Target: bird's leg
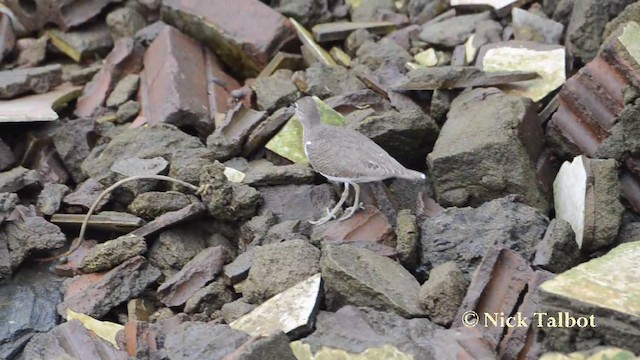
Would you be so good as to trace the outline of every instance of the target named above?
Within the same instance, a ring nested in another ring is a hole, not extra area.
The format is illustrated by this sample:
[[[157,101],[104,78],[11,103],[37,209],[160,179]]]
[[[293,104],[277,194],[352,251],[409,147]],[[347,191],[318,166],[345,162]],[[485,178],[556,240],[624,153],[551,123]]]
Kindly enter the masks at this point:
[[[339,218],[339,222],[347,219],[351,217],[357,210],[362,209],[363,209],[363,204],[359,202],[360,189],[359,185],[355,183],[350,184],[354,187],[355,191],[355,196],[353,206],[350,207],[346,209],[345,213]]]
[[[339,211],[346,200],[348,196],[349,190],[349,183],[344,183],[344,190],[338,202],[334,208],[330,212],[328,208],[326,209],[327,213],[324,217],[314,221],[308,221],[314,225],[321,225],[335,218],[335,214]]]

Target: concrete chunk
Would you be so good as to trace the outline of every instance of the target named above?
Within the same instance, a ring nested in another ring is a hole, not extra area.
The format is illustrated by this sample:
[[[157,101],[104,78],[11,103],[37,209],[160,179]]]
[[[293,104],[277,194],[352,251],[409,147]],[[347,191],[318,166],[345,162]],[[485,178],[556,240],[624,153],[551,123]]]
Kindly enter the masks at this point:
[[[538,188],[534,164],[542,151],[542,131],[531,102],[520,97],[506,94],[495,88],[479,88],[461,95],[453,101],[446,121],[435,144],[433,152],[428,155],[427,160],[434,183],[438,202],[444,206],[477,206],[488,200],[499,198],[509,194],[521,194],[525,203],[543,210],[547,208],[548,204],[544,193]]]
[[[542,334],[537,337],[542,340],[542,349],[548,351],[570,351],[591,349],[594,343],[598,343],[621,347],[636,353],[640,353],[640,344],[637,340],[640,336],[640,274],[637,270],[637,265],[640,260],[640,242],[636,241],[618,246],[603,256],[577,266],[542,284],[541,288],[539,312],[543,326],[537,329]],[[568,315],[580,321],[581,326],[570,326]],[[549,326],[549,320],[555,321],[556,326]]]
[[[34,92],[39,94],[44,93],[57,86],[62,82],[62,66],[57,64],[40,67],[25,69],[18,69],[0,72],[0,99],[9,99],[28,92]]]

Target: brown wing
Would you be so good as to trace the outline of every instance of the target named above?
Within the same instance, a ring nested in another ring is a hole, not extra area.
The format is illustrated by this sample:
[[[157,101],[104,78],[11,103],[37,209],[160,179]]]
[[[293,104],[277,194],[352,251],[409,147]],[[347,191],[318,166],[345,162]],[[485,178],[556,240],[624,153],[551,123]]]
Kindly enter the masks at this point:
[[[314,129],[314,136],[305,137],[307,155],[312,166],[318,172],[331,177],[357,179],[362,182],[379,180],[404,175],[407,170],[376,143],[359,132],[346,128],[324,125]]]

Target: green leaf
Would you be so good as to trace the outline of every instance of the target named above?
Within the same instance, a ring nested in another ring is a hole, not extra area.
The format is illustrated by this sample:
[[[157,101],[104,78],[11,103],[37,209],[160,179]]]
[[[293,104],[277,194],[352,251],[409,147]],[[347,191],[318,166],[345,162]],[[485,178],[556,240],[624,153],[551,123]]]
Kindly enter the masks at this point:
[[[302,141],[302,135],[303,131],[302,126],[297,117],[297,115],[293,115],[276,135],[266,144],[266,148],[281,156],[290,160],[295,163],[302,164],[308,164]],[[313,98],[317,105],[320,114],[321,122],[325,124],[337,126],[342,126],[346,123],[344,117],[321,100],[314,96]]]

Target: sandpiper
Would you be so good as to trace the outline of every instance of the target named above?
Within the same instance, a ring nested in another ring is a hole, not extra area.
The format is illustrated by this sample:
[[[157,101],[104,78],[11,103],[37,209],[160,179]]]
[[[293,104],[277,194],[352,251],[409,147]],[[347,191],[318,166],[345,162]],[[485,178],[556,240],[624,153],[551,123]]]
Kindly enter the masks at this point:
[[[311,223],[317,225],[323,224],[334,218],[348,197],[349,191],[349,186],[353,186],[355,193],[354,202],[338,220],[342,221],[351,217],[362,205],[359,201],[360,183],[379,181],[390,178],[401,178],[413,180],[426,180],[426,174],[405,168],[382,148],[366,136],[352,129],[324,124],[322,124],[316,101],[321,101],[315,97],[303,97],[295,103],[296,114],[303,128],[303,138],[304,150],[308,160],[313,169],[331,181],[344,184],[344,190],[339,201],[332,210],[327,209],[327,215]]]

